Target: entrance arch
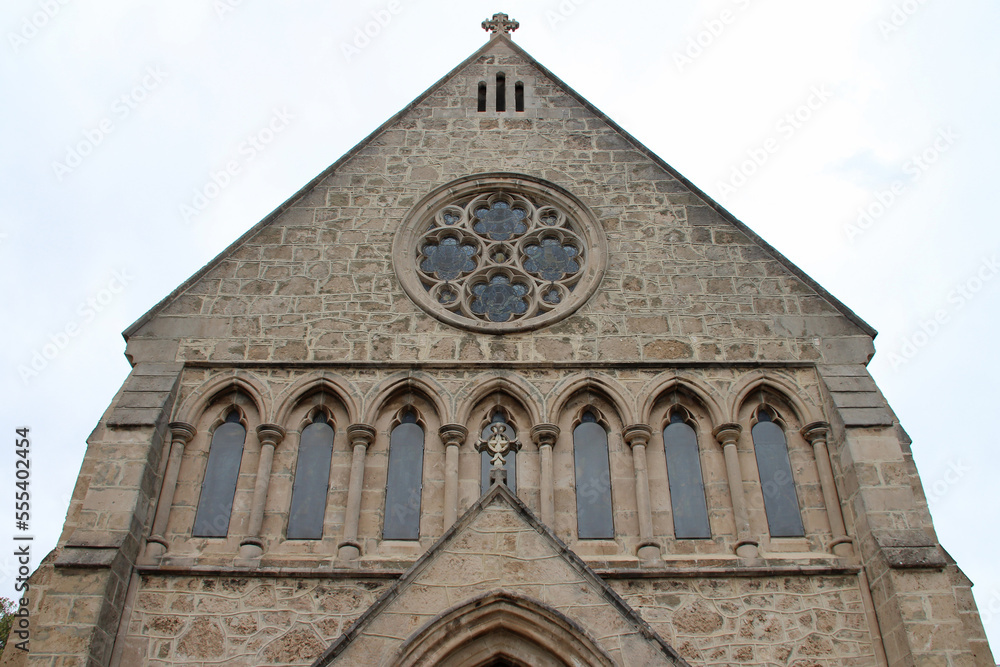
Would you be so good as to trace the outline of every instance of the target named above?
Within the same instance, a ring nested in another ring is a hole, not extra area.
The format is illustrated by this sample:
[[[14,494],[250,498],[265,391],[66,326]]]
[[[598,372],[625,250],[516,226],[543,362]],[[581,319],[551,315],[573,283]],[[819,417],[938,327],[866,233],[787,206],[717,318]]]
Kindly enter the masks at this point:
[[[579,665],[598,667],[611,667],[615,664],[607,652],[576,623],[558,611],[542,603],[511,592],[499,591],[477,597],[440,614],[421,628],[402,645],[393,664],[403,667],[502,667],[573,667]]]

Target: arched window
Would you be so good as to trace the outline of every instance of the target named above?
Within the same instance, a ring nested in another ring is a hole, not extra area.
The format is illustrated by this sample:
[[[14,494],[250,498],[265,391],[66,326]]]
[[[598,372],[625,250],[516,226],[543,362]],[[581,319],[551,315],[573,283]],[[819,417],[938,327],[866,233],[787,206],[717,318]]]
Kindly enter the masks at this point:
[[[312,422],[302,431],[300,439],[294,479],[287,531],[287,539],[322,539],[323,523],[329,486],[330,470],[334,439],[334,430],[324,412],[317,411]]]
[[[400,417],[400,422],[392,431],[390,436],[389,455],[383,531],[383,539],[414,540],[419,539],[419,531],[424,445],[424,430],[417,422],[417,414],[408,408]]]
[[[496,112],[506,112],[506,78],[504,73],[497,73],[496,78]]]
[[[696,432],[685,420],[681,410],[675,409],[670,416],[670,423],[664,428],[663,436],[675,537],[680,539],[707,538],[711,536],[702,471]]]
[[[487,105],[487,85],[485,81],[481,81],[478,85],[477,104],[477,108],[478,112],[485,112]]]
[[[614,539],[614,534],[608,437],[605,428],[598,423],[596,415],[588,409],[582,416],[580,424],[573,431],[578,533],[579,539]]]
[[[196,537],[223,537],[227,536],[245,440],[246,431],[240,420],[240,413],[235,408],[229,412],[224,423],[218,426],[213,434],[192,535]]]
[[[518,81],[515,85],[515,112],[524,112],[524,86],[523,82]]]
[[[773,537],[795,537],[805,535],[804,531],[784,431],[767,408],[760,407],[757,414],[757,422],[752,428],[752,436],[770,534]]]
[[[513,442],[516,438],[516,432],[503,412],[497,411],[493,416],[490,423],[483,429],[481,437],[486,442],[492,435],[491,425],[498,423],[504,424],[506,437]],[[507,473],[507,487],[516,494],[516,451],[512,449],[505,455],[505,469]],[[491,456],[485,449],[481,455],[481,487],[484,494],[490,487]]]

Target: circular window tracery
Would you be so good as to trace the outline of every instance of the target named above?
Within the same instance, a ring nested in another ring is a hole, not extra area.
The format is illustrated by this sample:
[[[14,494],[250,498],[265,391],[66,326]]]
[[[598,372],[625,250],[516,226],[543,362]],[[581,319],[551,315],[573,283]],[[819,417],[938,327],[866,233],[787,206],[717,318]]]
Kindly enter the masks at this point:
[[[452,325],[496,333],[533,329],[558,321],[572,313],[596,290],[606,263],[606,242],[592,214],[582,203],[558,187],[530,177],[492,174],[463,178],[431,193],[409,213],[395,239],[394,254],[395,269],[406,292],[415,302],[436,317]]]

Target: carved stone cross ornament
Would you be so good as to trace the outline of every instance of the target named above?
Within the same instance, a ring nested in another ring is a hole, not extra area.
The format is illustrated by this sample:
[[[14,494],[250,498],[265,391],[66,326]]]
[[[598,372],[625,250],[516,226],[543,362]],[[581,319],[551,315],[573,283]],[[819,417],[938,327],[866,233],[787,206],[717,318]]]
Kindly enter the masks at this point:
[[[510,450],[519,446],[519,442],[509,440],[506,434],[506,424],[502,423],[495,423],[491,425],[491,435],[489,439],[481,443],[491,454],[491,462],[494,469],[501,468],[506,465],[505,456]]]
[[[508,15],[504,13],[497,13],[489,20],[485,20],[481,23],[483,29],[491,32],[491,38],[495,37],[500,34],[508,36],[514,31],[519,28],[519,22],[509,19]]]

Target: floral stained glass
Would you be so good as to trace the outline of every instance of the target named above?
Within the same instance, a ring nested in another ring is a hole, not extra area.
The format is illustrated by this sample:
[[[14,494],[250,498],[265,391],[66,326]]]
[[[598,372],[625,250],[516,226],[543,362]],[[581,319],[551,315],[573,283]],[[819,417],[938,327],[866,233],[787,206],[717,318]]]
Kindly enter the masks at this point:
[[[525,270],[548,281],[555,281],[561,279],[566,275],[572,274],[579,270],[579,262],[575,259],[578,253],[576,248],[553,238],[541,239],[540,244],[526,246],[524,250],[529,259],[524,262]]]
[[[439,280],[448,281],[454,280],[463,274],[475,270],[476,264],[472,258],[476,252],[476,247],[461,243],[455,238],[448,237],[442,239],[438,245],[430,244],[424,246],[423,252],[426,257],[421,264],[421,269],[426,272],[434,274]]]
[[[505,322],[515,315],[521,315],[525,313],[528,307],[524,298],[529,290],[527,285],[515,282],[513,284],[507,276],[499,275],[490,279],[489,283],[480,283],[473,286],[471,291],[474,296],[471,305],[472,312],[485,317],[494,322]]]
[[[525,210],[518,208],[512,208],[506,201],[496,201],[488,208],[483,207],[475,210],[476,221],[473,226],[474,231],[493,240],[502,241],[524,234],[527,230],[527,224],[525,220],[527,214]]]

